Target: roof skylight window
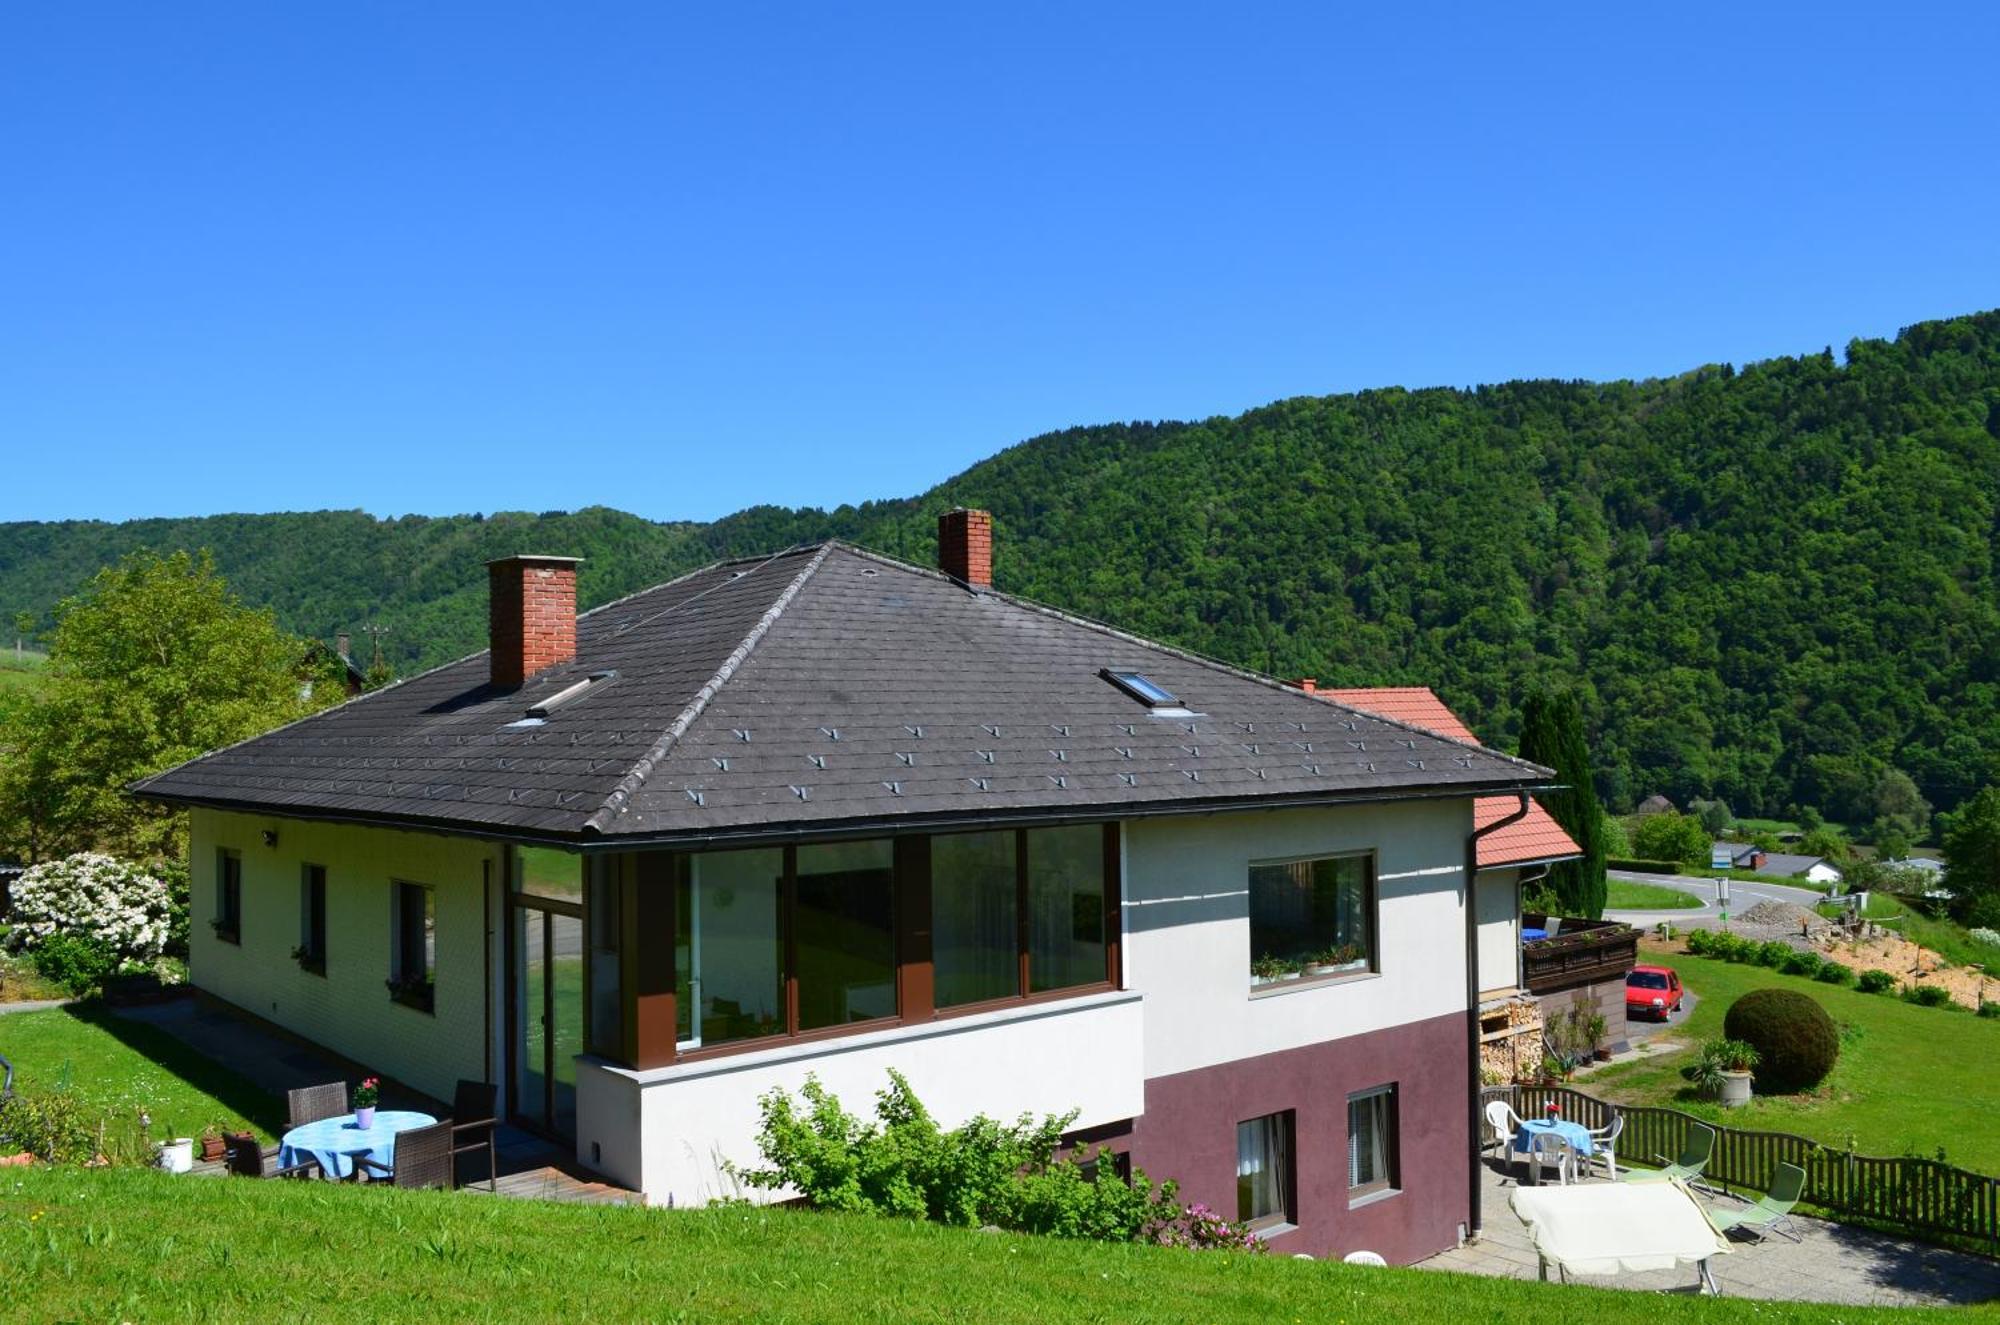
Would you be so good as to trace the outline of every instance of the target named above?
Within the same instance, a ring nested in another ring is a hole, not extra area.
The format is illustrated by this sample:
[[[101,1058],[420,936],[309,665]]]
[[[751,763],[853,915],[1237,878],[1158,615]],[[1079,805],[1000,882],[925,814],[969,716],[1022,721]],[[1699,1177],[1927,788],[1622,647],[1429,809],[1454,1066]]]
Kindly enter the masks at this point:
[[[1100,671],[1100,676],[1109,681],[1134,698],[1154,709],[1178,707],[1180,703],[1176,696],[1139,671],[1123,671],[1106,668]]]

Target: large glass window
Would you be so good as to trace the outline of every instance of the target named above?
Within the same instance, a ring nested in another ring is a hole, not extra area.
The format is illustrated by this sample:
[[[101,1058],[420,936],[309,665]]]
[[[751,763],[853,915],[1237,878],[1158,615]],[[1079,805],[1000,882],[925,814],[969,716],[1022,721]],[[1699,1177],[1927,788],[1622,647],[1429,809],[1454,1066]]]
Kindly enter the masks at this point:
[[[1015,831],[938,836],[931,839],[932,923],[935,1005],[940,1008],[1016,996],[1020,987],[1019,883]]]
[[[1238,1220],[1260,1226],[1293,1221],[1291,1211],[1291,1167],[1293,1114],[1275,1113],[1237,1124]]]
[[[518,892],[579,905],[583,902],[584,880],[584,858],[576,853],[549,848],[522,847],[516,849],[513,885]]]
[[[796,901],[794,917],[798,1030],[807,1031],[895,1015],[897,1008],[894,928],[893,845],[888,839],[858,842],[801,846],[796,851]]]
[[[1267,983],[1306,977],[1332,976],[1370,970],[1375,968],[1373,863],[1370,856],[1345,856],[1251,865],[1249,873],[1250,960],[1253,983]]]
[[[228,943],[240,943],[241,927],[241,891],[242,865],[240,853],[225,849],[217,852],[217,881],[215,914],[211,921],[211,925],[218,938]]]
[[[1106,952],[1105,829],[1097,824],[1025,832],[1030,892],[1029,968],[1032,993],[1105,982],[1108,978]]]
[[[589,1012],[589,1045],[592,1051],[616,1058],[623,1056],[623,1006],[620,958],[620,934],[622,915],[618,861],[599,856],[589,863],[590,897],[587,913],[590,941],[588,972],[590,987]]]
[[[701,854],[690,860],[689,879],[678,900],[676,968],[679,1006],[692,1010],[683,1017],[683,1041],[709,1045],[782,1033],[786,1030],[781,919],[785,854],[781,848]]]
[[[1349,1199],[1391,1189],[1395,1186],[1396,1136],[1396,1088],[1392,1084],[1350,1096],[1348,1102]]]

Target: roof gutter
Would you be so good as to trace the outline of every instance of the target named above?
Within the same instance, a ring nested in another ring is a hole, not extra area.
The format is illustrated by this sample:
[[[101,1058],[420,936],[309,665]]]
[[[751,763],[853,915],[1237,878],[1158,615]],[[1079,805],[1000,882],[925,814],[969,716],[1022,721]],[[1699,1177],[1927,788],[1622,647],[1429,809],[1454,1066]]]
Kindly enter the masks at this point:
[[[1468,1106],[1469,1123],[1468,1140],[1469,1216],[1466,1224],[1469,1241],[1477,1241],[1482,1229],[1483,1188],[1480,1041],[1477,886],[1479,840],[1526,817],[1531,805],[1527,789],[1517,789],[1518,805],[1512,813],[1482,828],[1475,828],[1466,838],[1464,868],[1465,890],[1465,985],[1467,1030]]]
[[[877,816],[839,821],[801,821],[653,834],[625,833],[612,835],[520,829],[455,820],[319,809],[141,791],[133,793],[155,803],[259,816],[356,825],[552,847],[591,854],[636,850],[688,850],[858,838],[981,827],[1050,826],[1258,811],[1459,799],[1546,789],[1543,785],[1431,785],[1404,791],[1302,794],[1265,797],[1105,804],[1041,809],[1032,807],[938,815]]]

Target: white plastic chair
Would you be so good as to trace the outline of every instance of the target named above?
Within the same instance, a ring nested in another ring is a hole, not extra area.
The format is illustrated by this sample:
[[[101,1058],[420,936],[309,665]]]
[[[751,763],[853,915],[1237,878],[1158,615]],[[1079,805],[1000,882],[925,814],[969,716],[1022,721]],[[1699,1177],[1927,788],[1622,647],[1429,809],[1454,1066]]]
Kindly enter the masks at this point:
[[[1560,1185],[1568,1185],[1576,1172],[1577,1156],[1569,1141],[1561,1135],[1551,1132],[1537,1132],[1532,1135],[1528,1160],[1531,1179],[1539,1185],[1544,1170],[1554,1168]]]
[[[1507,1158],[1515,1135],[1523,1124],[1519,1116],[1505,1100],[1495,1098],[1485,1106],[1484,1117],[1488,1127],[1501,1148],[1503,1160]]]
[[[1387,1267],[1387,1262],[1381,1255],[1372,1251],[1359,1250],[1347,1254],[1343,1259],[1344,1263],[1350,1265],[1378,1267]]]
[[[1622,1133],[1624,1122],[1622,1114],[1614,1114],[1609,1125],[1602,1129],[1594,1129],[1589,1132],[1593,1146],[1593,1155],[1583,1162],[1587,1165],[1599,1155],[1604,1159],[1609,1179],[1616,1182],[1618,1175],[1615,1159],[1615,1145]]]

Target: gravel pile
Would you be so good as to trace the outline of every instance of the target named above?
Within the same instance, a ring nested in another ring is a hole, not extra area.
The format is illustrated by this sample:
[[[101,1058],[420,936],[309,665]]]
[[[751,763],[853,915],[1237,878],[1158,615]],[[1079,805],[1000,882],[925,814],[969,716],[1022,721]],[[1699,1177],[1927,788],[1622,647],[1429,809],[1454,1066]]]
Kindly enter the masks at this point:
[[[1832,923],[1811,910],[1793,903],[1767,899],[1730,919],[1730,929],[1738,934],[1763,941],[1774,939],[1799,943],[1803,934],[1817,935],[1834,928]]]

